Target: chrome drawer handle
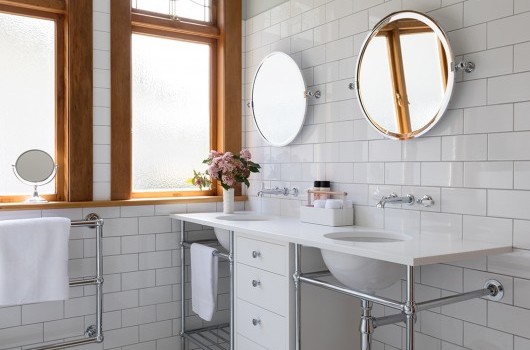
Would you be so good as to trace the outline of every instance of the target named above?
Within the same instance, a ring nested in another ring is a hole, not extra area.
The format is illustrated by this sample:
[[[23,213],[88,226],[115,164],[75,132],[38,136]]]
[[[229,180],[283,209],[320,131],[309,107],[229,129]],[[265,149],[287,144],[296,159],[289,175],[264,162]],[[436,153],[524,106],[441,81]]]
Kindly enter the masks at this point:
[[[261,325],[261,320],[259,319],[252,319],[252,324],[255,326],[259,325],[260,323]]]
[[[252,280],[252,286],[255,287],[259,286],[261,283],[259,280]]]
[[[252,253],[252,257],[255,258],[262,256],[260,255],[262,254],[258,251],[253,251]]]

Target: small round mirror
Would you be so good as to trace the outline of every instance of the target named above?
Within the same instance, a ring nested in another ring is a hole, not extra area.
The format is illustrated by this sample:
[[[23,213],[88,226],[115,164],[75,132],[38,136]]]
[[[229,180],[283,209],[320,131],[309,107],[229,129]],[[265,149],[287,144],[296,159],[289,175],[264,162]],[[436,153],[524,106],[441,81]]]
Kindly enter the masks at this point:
[[[304,124],[306,109],[306,87],[300,69],[294,60],[286,54],[281,52],[273,52],[264,58],[260,64],[255,75],[252,90],[252,100],[251,104],[255,122],[258,129],[263,138],[274,146],[285,146],[292,142],[297,136]]]
[[[448,39],[442,28],[428,16],[412,11],[404,11],[391,14],[376,25],[362,47],[356,67],[357,97],[365,116],[374,128],[389,138],[405,140],[417,137],[426,132],[437,123],[445,111],[450,99],[454,83],[453,56]]]
[[[17,159],[13,166],[13,170],[17,178],[22,182],[28,185],[34,186],[34,195],[27,201],[32,202],[46,202],[46,200],[39,196],[37,190],[37,186],[44,185],[52,181],[55,176],[57,167],[52,157],[47,152],[37,149],[33,149],[23,152]]]

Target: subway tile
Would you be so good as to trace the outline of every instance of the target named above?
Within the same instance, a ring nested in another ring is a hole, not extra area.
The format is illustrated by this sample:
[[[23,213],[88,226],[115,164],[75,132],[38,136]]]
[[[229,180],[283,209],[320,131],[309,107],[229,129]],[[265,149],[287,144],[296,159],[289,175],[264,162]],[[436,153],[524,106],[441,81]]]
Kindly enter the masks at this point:
[[[438,264],[434,265],[426,265],[421,267],[421,283],[426,285],[456,292],[463,292],[463,269],[461,268],[447,265]]]
[[[512,104],[506,104],[504,105],[500,105],[486,106],[467,109],[464,110],[464,130],[465,134],[480,133],[507,132],[513,130],[513,117],[514,113]]]
[[[353,12],[353,1],[349,0],[335,0],[326,4],[326,23],[334,20],[348,15]]]
[[[291,15],[295,15],[310,10],[313,6],[315,1],[311,0],[292,0],[291,3]]]
[[[463,19],[464,15],[464,4],[458,3],[453,5],[434,10],[428,13],[439,23],[439,25],[447,31],[452,31],[464,27]]]
[[[83,329],[84,325],[84,317],[77,317],[75,318],[69,318],[55,321],[45,322],[44,325],[44,341],[58,340],[61,339],[78,336]]]
[[[339,143],[339,162],[363,162],[368,161],[368,141],[355,141],[353,142],[343,142]]]
[[[500,303],[488,303],[488,315],[494,315],[494,317],[488,317],[488,327],[512,334],[522,336],[528,336],[528,326],[527,321],[530,316],[530,310],[523,309]]]
[[[125,272],[134,271],[138,270],[138,254],[128,254],[126,255],[105,256],[103,259],[105,268],[105,273],[108,274]]]
[[[402,146],[402,161],[439,161],[441,153],[441,139],[438,137],[425,137],[411,140],[405,141]]]
[[[426,162],[421,164],[421,185],[424,186],[463,187],[464,164],[461,162]]]
[[[122,327],[129,327],[138,325],[142,324],[151,323],[156,321],[156,305],[148,305],[150,306],[145,306],[133,308],[126,309],[122,310]]]
[[[513,176],[514,178],[513,162],[466,162],[464,169],[464,186],[467,187],[490,188],[509,189],[513,188]]]
[[[330,42],[326,44],[326,62],[329,62],[346,58],[354,55],[353,48],[353,39],[348,37],[342,39]]]
[[[5,349],[23,346],[23,345],[34,344],[39,343],[43,341],[43,323],[38,323],[19,327],[0,329],[0,343]]]
[[[385,173],[385,163],[354,163],[354,183],[384,183]]]
[[[530,340],[528,339],[523,338],[515,336],[514,339],[514,350],[521,350],[530,349]]]
[[[171,219],[168,217],[139,217],[139,233],[141,234],[160,233],[171,232]]]
[[[488,137],[488,160],[530,160],[530,149],[527,145],[527,142],[530,135],[530,132],[516,132],[512,133],[508,133],[490,134]]]
[[[459,82],[455,82],[452,98],[449,104],[449,108],[453,109],[460,108],[466,108],[486,105],[486,102],[495,103],[488,99],[490,90],[493,95],[497,90],[493,91],[490,85],[492,79],[502,79],[502,77],[497,78],[483,79]],[[503,103],[500,101],[496,103]]]
[[[399,209],[394,209],[389,206],[384,210],[384,223],[385,229],[393,231],[401,232],[408,235],[413,236],[419,235],[420,231],[420,211],[405,210]]]
[[[487,199],[486,190],[480,189],[469,189],[447,188],[441,188],[441,209],[443,212],[476,215],[486,216],[486,200]]]
[[[487,25],[487,40],[488,48],[503,46],[528,41],[530,40],[530,13],[524,13],[512,16],[489,22]]]
[[[103,232],[104,236],[115,236],[138,235],[138,218],[117,218],[115,219],[105,219],[104,229]]]
[[[464,328],[463,326],[464,322],[447,316],[428,311],[421,314],[421,332],[433,337],[454,343],[462,345],[464,337]]]
[[[138,235],[136,236],[125,236],[121,238],[121,254],[127,254],[152,251],[156,250],[155,241],[155,235]]]
[[[340,143],[322,143],[314,145],[314,158],[315,162],[339,162],[340,158],[339,150],[340,148]]]
[[[491,21],[496,19],[513,15],[513,1],[509,0],[472,0],[464,3],[464,25],[469,26]]]
[[[320,65],[324,64],[326,61],[326,56],[325,45],[319,45],[321,46],[316,46],[312,48],[302,51],[302,68],[307,68],[314,67]],[[322,83],[322,81],[315,76],[313,84],[318,84]],[[308,83],[307,79],[305,79],[306,84],[313,85]],[[328,82],[327,80],[323,82]]]
[[[385,175],[385,184],[404,185],[420,185],[421,164],[416,162],[409,162],[407,163],[399,162],[397,163],[386,163],[384,167]]]
[[[162,303],[166,303],[172,301],[172,290],[171,286],[161,286],[159,287],[147,288],[139,290],[139,298],[141,306],[157,304]]]
[[[349,163],[327,163],[326,166],[326,178],[330,181],[334,182],[349,183],[353,182],[354,176],[354,168],[353,164]]]
[[[431,212],[425,212],[421,212],[421,236],[431,236],[440,238],[461,239],[463,230],[462,225],[462,216],[457,214],[451,214]]]
[[[22,315],[21,310],[21,306],[13,306],[11,307],[4,307],[0,308],[0,329],[9,327],[20,326],[22,321],[21,322]]]
[[[170,267],[171,265],[171,251],[160,251],[156,252],[140,253],[139,256],[139,269],[141,270],[161,268]]]
[[[282,22],[281,25],[281,36],[282,38],[286,38],[301,32],[301,15],[297,15],[299,16],[292,17],[287,20]]]
[[[172,324],[171,320],[167,320],[158,322],[142,325],[140,325],[139,330],[139,341],[142,342],[164,338],[168,337],[172,335]]]
[[[450,109],[452,110],[447,110],[441,118],[432,129],[428,131],[425,135],[428,136],[458,135],[463,133],[463,109]]]
[[[105,336],[104,349],[110,349],[123,346],[134,344],[138,342],[139,332],[137,325],[132,327],[122,328],[105,332]]]
[[[530,3],[529,3],[525,0],[515,0],[514,3],[514,9],[515,13],[518,13],[530,11]]]
[[[518,131],[519,130],[530,130],[530,102],[525,102],[523,103],[519,103],[515,104],[514,109],[514,130]]]
[[[127,206],[121,207],[121,217],[134,217],[149,216],[153,216],[154,214],[154,206],[150,205],[144,205],[140,206]]]
[[[368,11],[361,11],[363,12],[358,12],[346,17],[341,18],[339,22],[339,37],[342,38],[346,37],[350,37],[354,35],[368,30]]]
[[[483,299],[473,299],[468,301],[447,305],[442,307],[442,314],[457,318],[458,319],[486,326],[487,322],[487,301]],[[442,297],[456,294],[454,292],[442,291]]]
[[[155,270],[146,270],[144,271],[137,271],[125,273],[122,274],[122,290],[126,291],[127,290],[133,290],[150,287],[154,287],[156,283],[155,282],[155,278],[156,274]]]
[[[334,142],[353,141],[353,135],[354,121],[343,121],[345,122],[329,123],[326,124],[326,140],[330,142]]]
[[[488,159],[488,152],[487,148],[488,142],[488,136],[483,134],[478,135],[468,135],[446,136],[442,137],[442,146],[441,150],[442,156],[442,160],[447,161],[475,161]]]
[[[530,64],[527,58],[530,57],[530,42],[526,42],[514,46],[514,67],[513,71],[516,73],[530,70]]]
[[[468,27],[450,32],[448,35],[453,50],[453,54],[457,56],[474,52],[486,50],[487,46],[487,38],[486,34],[487,30],[487,24],[480,24],[474,26]]]
[[[488,257],[488,271],[496,273],[503,274],[525,278],[530,278],[530,272],[528,268],[530,261],[530,253],[525,250],[518,250],[516,249],[511,253],[499,255],[493,255]]]
[[[291,52],[293,53],[305,50],[311,48],[313,45],[313,30],[311,29],[312,30],[307,30],[303,32],[296,34],[291,37]]]
[[[514,248],[530,249],[530,221],[514,220],[514,224],[513,241]]]
[[[441,5],[441,0],[403,0],[403,9],[407,10],[409,9],[422,12],[426,12],[434,10],[440,7]]]
[[[129,291],[125,291],[113,293],[106,293],[104,300],[104,308],[106,312],[118,310],[125,309],[138,306],[138,290],[131,290]]]
[[[401,149],[402,145],[400,141],[386,140],[376,140],[369,142],[369,160],[374,162],[395,161],[401,161]]]
[[[513,336],[509,334],[501,332],[485,327],[466,322],[463,327],[464,337],[464,346],[472,350],[484,350],[507,349],[513,349]]]
[[[483,241],[509,245],[512,244],[512,219],[507,219],[477,216],[472,216],[464,215],[463,219],[464,235],[464,239]]]
[[[338,39],[339,37],[339,21],[337,20],[335,21],[326,23],[326,24],[319,26],[314,29],[314,45],[320,45],[325,44]]]
[[[530,191],[490,190],[488,192],[488,216],[504,217],[508,218],[525,219],[530,219],[530,212],[526,206],[530,199]]]
[[[319,6],[321,7],[314,8],[306,12],[302,13],[301,21],[302,23],[302,30],[306,30],[321,25],[325,23],[325,6]]]
[[[290,3],[284,3],[275,7],[270,10],[270,24],[273,25],[277,24],[290,18]]]
[[[530,72],[524,72],[526,73],[521,73],[490,78],[488,80],[487,98],[488,104],[494,104],[526,101],[530,99]]]

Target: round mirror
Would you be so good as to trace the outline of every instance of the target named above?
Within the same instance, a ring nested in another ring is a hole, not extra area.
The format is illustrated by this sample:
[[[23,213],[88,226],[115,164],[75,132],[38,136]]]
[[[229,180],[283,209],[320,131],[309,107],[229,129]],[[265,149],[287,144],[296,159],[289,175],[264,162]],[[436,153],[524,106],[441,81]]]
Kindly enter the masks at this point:
[[[306,87],[300,69],[291,57],[281,52],[275,52],[268,55],[260,64],[255,75],[252,90],[252,100],[251,104],[256,125],[263,138],[274,146],[284,146],[292,142],[296,137],[303,126],[306,112]]]
[[[447,36],[437,23],[426,15],[412,11],[404,11],[391,14],[376,25],[362,47],[356,69],[357,97],[363,111],[372,126],[389,138],[404,140],[414,138],[426,132],[436,124],[442,116],[449,102],[454,84],[453,55]]]
[[[17,159],[14,167],[18,176],[23,180],[31,184],[41,184],[49,179],[55,173],[55,164],[53,158],[47,153],[41,150],[33,149],[34,150],[29,150],[21,154]]]
[[[52,181],[56,174],[57,166],[51,156],[43,150],[33,149],[23,152],[17,159],[13,167],[13,172],[20,181],[26,184],[34,187],[33,196],[28,199],[27,202],[38,203],[47,202],[47,200],[39,196],[37,189],[38,186],[44,185]]]

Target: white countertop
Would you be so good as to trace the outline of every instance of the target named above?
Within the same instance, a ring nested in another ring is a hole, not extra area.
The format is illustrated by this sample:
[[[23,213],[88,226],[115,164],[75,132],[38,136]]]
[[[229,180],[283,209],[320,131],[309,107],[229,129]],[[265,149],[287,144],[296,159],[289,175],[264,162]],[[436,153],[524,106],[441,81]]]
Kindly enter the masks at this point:
[[[216,219],[224,213],[215,212],[213,213],[171,214],[172,218],[202,225],[221,228],[279,241],[294,243],[381,260],[411,266],[417,266],[466,260],[488,255],[507,253],[512,251],[513,247],[503,244],[457,239],[439,238],[431,236],[413,236],[410,240],[388,243],[371,243],[347,242],[335,240],[325,237],[324,234],[335,232],[358,231],[380,231],[382,230],[357,226],[332,227],[305,223],[301,223],[298,218],[270,216],[270,220],[264,221],[230,221]]]

